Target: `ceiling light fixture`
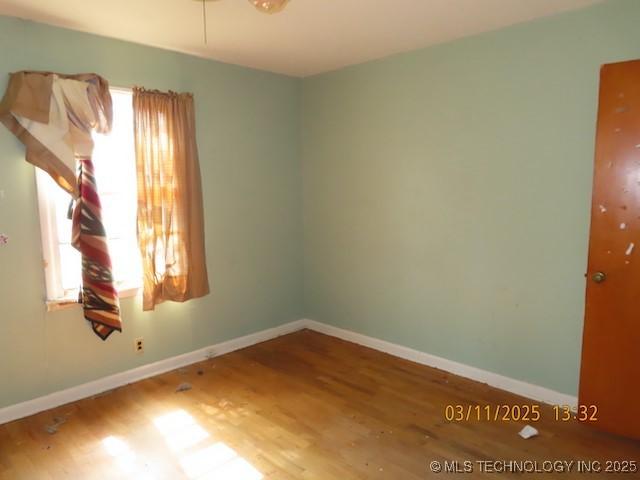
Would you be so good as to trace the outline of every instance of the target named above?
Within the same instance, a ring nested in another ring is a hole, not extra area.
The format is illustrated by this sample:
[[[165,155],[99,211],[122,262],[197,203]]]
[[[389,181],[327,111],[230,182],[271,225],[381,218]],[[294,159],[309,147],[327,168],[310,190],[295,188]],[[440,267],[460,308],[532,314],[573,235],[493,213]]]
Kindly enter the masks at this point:
[[[273,14],[281,12],[288,4],[289,0],[248,0],[255,8],[261,12],[269,14]],[[202,3],[203,31],[204,43],[207,44],[207,25],[206,6],[206,2],[211,1],[219,1],[217,0],[194,0]]]
[[[249,0],[249,2],[255,6],[258,10],[264,13],[272,14],[280,12],[287,6],[289,0]]]

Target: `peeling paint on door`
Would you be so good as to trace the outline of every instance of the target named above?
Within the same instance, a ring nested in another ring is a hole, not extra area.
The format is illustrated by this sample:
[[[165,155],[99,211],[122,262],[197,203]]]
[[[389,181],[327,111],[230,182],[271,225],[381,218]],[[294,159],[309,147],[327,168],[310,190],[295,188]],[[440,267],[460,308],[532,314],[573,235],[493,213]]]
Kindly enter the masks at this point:
[[[635,246],[633,242],[631,242],[625,252],[626,257],[631,255],[633,251]]]

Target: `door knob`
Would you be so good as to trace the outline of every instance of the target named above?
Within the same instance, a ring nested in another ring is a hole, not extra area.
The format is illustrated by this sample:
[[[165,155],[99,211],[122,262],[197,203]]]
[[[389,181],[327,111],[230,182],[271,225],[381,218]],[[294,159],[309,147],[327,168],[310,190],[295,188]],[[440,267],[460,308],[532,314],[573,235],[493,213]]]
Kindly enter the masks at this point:
[[[601,283],[605,281],[606,279],[606,274],[602,272],[597,272],[592,275],[592,280],[596,283]]]

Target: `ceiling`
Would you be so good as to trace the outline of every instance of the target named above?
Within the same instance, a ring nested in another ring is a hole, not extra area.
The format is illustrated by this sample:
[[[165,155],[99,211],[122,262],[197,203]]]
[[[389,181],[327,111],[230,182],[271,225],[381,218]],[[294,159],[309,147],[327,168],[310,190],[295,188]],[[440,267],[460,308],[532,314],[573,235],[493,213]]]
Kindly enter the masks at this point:
[[[110,0],[101,2],[82,0],[0,0],[0,14],[19,17],[68,28],[159,47],[235,64],[301,77],[308,76],[414,49],[594,4],[600,0],[292,0],[284,12],[274,15],[261,14],[245,0],[220,0],[207,2],[208,45],[204,45],[202,3],[194,0]]]

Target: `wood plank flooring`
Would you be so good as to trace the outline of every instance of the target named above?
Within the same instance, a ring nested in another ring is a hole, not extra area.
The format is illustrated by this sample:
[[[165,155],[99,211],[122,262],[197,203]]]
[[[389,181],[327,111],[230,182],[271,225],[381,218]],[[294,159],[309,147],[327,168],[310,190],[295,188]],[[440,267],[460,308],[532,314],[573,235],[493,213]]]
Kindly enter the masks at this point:
[[[541,420],[533,424],[541,434],[527,441],[516,435],[525,423],[484,421],[447,422],[443,416],[446,404],[479,405],[533,404],[530,400],[328,336],[305,330],[72,404],[0,427],[0,480],[121,479],[152,480],[201,479],[257,480],[261,479],[339,479],[522,478],[520,473],[480,473],[477,460],[528,460],[542,462],[546,460],[640,460],[640,443],[607,435],[573,421],[565,423],[555,421],[551,407],[543,407]],[[471,461],[475,472],[469,475],[451,473],[436,475],[429,470],[431,461]],[[575,470],[569,473],[524,475],[530,478],[586,478]],[[189,382],[193,389],[176,393],[178,385]],[[617,478],[640,478],[638,473],[611,475]],[[57,434],[47,433],[46,427],[58,423]],[[590,475],[598,479],[607,475]]]

